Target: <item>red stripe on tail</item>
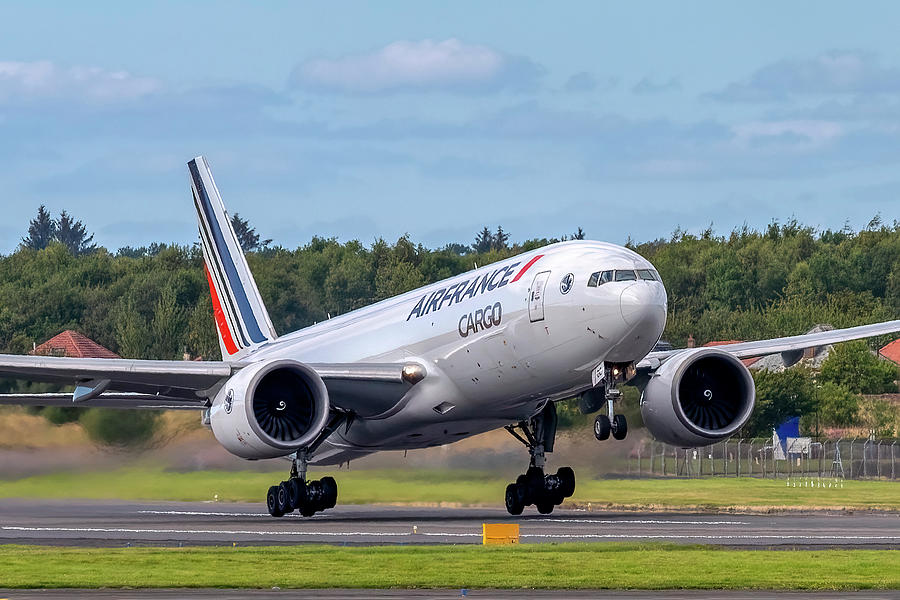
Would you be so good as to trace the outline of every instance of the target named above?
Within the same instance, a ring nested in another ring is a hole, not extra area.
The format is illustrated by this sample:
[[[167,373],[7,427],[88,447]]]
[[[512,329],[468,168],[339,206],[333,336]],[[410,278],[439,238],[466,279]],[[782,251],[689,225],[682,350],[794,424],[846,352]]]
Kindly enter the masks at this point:
[[[238,350],[228,327],[225,315],[215,289],[208,267],[204,262],[204,267],[209,285],[214,312],[215,321],[228,354],[232,355],[238,352]]]
[[[513,283],[519,280],[522,275],[536,262],[544,255],[540,254],[534,257],[527,263],[522,268],[511,281],[510,283]]]

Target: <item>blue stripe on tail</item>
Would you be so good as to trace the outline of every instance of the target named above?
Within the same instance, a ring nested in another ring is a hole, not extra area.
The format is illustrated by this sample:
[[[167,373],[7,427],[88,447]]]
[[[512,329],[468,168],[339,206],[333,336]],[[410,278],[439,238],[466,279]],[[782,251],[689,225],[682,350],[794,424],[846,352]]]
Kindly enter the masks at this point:
[[[253,343],[260,343],[269,340],[261,331],[246,294],[218,222],[212,209],[206,189],[201,178],[194,160],[189,162],[189,168],[196,187],[200,196],[201,205],[214,238],[215,248],[218,252],[228,280],[242,317],[243,323]]]

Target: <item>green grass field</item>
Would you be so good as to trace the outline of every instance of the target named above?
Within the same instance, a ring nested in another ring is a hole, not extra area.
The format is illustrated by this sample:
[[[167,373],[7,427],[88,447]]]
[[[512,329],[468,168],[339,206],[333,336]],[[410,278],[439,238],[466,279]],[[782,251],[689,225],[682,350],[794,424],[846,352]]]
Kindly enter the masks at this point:
[[[50,587],[126,587],[367,588],[610,588],[655,589],[678,588],[715,589],[900,589],[900,551],[883,550],[767,551],[742,551],[693,546],[611,543],[607,544],[546,544],[508,547],[446,546],[340,548],[331,546],[101,549],[18,546],[0,546],[0,581],[4,587],[19,588]]]
[[[900,510],[900,482],[880,481],[844,481],[841,487],[790,487],[784,481],[746,478],[666,479],[592,479],[580,478],[572,502],[604,508],[714,509],[757,510],[771,508],[834,508]],[[174,472],[151,468],[129,468],[112,471],[59,473],[0,481],[0,497],[205,501],[209,500],[262,502],[265,490],[280,478],[272,472],[225,471]],[[473,470],[419,469],[332,471],[339,484],[339,502],[344,504],[383,503],[478,505],[501,505],[507,479],[497,473]],[[311,476],[320,477],[324,472],[314,472]]]

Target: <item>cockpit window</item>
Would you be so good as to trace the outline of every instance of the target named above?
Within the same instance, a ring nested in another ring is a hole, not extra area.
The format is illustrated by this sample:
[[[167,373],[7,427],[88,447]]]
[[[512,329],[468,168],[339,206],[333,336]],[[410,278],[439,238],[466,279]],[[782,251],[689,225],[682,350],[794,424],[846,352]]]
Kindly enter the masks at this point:
[[[657,278],[652,270],[648,269],[640,269],[636,271],[638,275],[641,280],[652,281],[656,281]]]
[[[624,281],[633,281],[637,279],[635,271],[631,270],[615,270],[615,281],[619,282]]]
[[[597,272],[591,274],[587,284],[588,287],[595,287],[614,280],[614,271],[608,269],[607,271]],[[634,279],[632,271],[631,281]],[[617,279],[615,280],[619,281],[621,280]]]

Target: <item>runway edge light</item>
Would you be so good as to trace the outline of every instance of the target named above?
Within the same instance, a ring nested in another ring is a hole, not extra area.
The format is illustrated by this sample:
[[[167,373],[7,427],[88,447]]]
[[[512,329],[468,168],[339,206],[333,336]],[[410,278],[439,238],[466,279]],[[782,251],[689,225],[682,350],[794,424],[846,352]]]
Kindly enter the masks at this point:
[[[519,524],[495,523],[483,523],[483,545],[499,545],[518,544],[520,540],[519,528]]]

